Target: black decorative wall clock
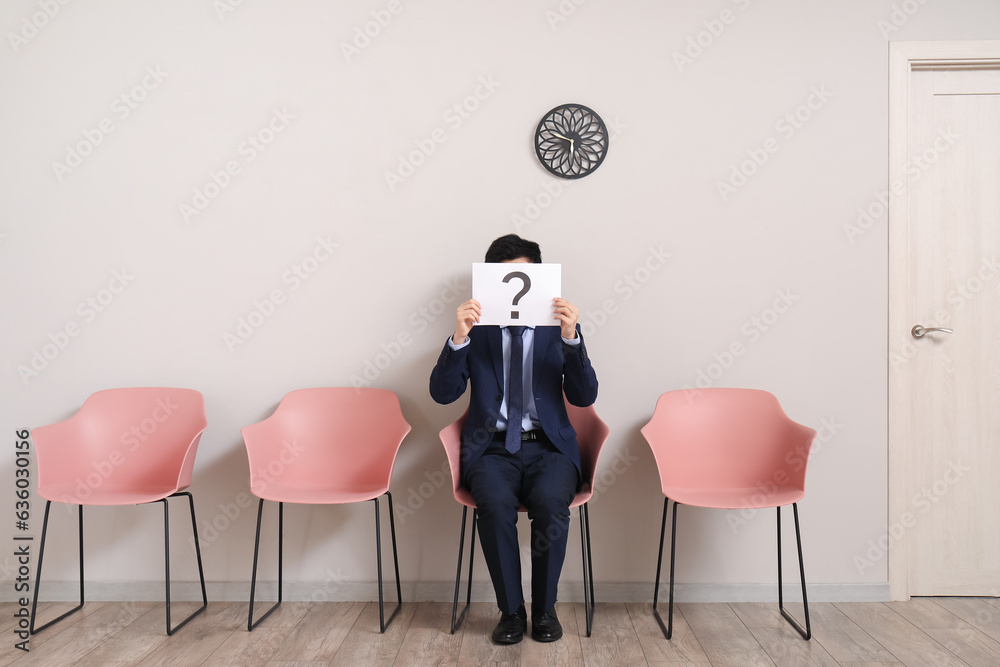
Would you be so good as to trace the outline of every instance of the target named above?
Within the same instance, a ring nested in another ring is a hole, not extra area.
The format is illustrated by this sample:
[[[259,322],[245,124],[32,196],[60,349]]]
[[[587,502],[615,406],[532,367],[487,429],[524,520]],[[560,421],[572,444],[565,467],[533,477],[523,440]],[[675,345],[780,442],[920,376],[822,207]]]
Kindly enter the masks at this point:
[[[585,106],[577,104],[563,104],[545,114],[537,126],[535,134],[535,150],[540,163],[551,173],[561,178],[574,179],[586,176],[598,168],[607,155],[609,139],[606,125],[597,113]]]

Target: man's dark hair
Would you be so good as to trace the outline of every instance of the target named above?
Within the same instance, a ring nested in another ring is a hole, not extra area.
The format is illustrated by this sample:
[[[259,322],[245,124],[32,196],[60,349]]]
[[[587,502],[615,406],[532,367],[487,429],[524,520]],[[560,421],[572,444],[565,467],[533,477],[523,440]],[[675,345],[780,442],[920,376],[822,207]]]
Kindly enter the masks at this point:
[[[514,234],[510,234],[494,239],[485,255],[485,263],[498,263],[525,257],[532,263],[542,263],[540,248],[538,244],[532,241],[526,240]]]

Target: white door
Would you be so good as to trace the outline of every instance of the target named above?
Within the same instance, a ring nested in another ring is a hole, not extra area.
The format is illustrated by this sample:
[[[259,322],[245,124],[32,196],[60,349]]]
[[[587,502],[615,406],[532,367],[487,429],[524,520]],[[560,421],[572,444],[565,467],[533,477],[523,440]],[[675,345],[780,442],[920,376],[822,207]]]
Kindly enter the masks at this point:
[[[903,72],[894,72],[891,116],[890,231],[890,306],[889,339],[890,415],[890,581],[894,599],[917,595],[997,595],[1000,591],[1000,43],[894,44],[892,66],[906,69],[904,91],[900,85]]]

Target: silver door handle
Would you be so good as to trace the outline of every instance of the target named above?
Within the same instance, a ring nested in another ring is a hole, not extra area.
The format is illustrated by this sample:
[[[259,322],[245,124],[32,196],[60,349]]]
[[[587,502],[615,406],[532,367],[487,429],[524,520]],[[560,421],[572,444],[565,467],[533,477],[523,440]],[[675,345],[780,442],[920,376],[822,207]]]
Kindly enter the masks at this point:
[[[953,330],[949,328],[929,327],[924,327],[921,325],[915,325],[911,330],[911,335],[916,339],[923,338],[926,334],[931,333],[938,332],[952,334]]]

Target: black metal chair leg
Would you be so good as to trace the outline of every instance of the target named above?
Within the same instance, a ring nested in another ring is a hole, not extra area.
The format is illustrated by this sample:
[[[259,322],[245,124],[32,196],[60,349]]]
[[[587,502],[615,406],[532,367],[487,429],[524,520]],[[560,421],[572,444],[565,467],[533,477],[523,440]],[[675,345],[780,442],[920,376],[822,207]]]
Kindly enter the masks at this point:
[[[798,623],[784,607],[783,600],[782,556],[781,547],[781,507],[777,507],[777,536],[778,558],[778,586],[779,608],[780,613],[805,640],[809,640],[811,636],[811,627],[809,615],[804,568],[797,507],[797,503],[793,503],[793,512],[795,527],[800,577],[804,607],[805,629]]]
[[[474,509],[471,527],[468,576],[467,587],[466,607],[471,604],[471,590],[475,555],[476,534],[478,515],[478,509]]]
[[[453,635],[464,620],[469,608],[467,604],[463,610],[461,616],[458,616],[458,608],[461,580],[463,554],[466,523],[468,510],[468,506],[463,506],[462,520],[461,524],[457,566],[452,615],[450,631]]]
[[[196,518],[193,500],[193,496],[189,493],[184,493],[188,496],[192,525],[192,529],[195,549],[199,571],[200,580],[203,599],[203,603],[207,608],[207,593],[200,547],[200,541],[198,535]]]
[[[37,628],[35,626],[37,605],[41,579],[44,552],[51,501],[47,500],[45,508],[39,553],[38,565],[36,573],[29,631],[31,635],[37,634],[82,608],[84,604],[84,558],[83,535],[83,505],[78,505],[79,513],[78,527],[80,576],[80,601],[79,605]]]
[[[463,516],[460,536],[459,555],[456,578],[456,583],[452,617],[451,633],[454,634],[464,621],[469,611],[471,603],[471,592],[475,555],[476,531],[478,516],[478,509],[473,508],[470,538],[468,579],[465,606],[460,614],[456,618],[460,588],[465,529],[468,507],[463,505]]]
[[[401,605],[401,583],[399,573],[398,558],[397,554],[396,541],[394,522],[394,515],[391,492],[386,493],[388,501],[390,524],[390,528],[393,550],[394,570],[396,583],[397,599]]]
[[[205,589],[204,575],[200,555],[200,548],[197,541],[197,532],[194,515],[193,500],[189,492],[178,492],[157,502],[163,502],[164,512],[165,581],[165,588],[166,592],[165,605],[166,630],[169,637],[207,608],[207,597]],[[203,595],[203,605],[171,629],[170,567],[169,522],[169,497],[188,496],[191,507],[192,524],[195,531],[195,542]]]
[[[586,623],[586,637],[592,637],[593,616],[596,603],[594,598],[592,568],[592,555],[589,536],[589,510],[585,502],[579,509],[581,530],[581,543]]]
[[[396,561],[396,549],[394,529],[394,525],[391,512],[391,495],[389,500],[390,512],[390,522],[392,529],[392,535],[393,553],[395,565],[397,589],[397,606],[387,621],[384,620],[384,610],[383,587],[381,553],[380,518],[380,511],[378,498],[373,499],[375,507],[375,518],[377,565],[378,587],[380,632],[384,633],[386,629],[398,613],[401,607],[401,597],[399,584],[398,565],[398,561]]]
[[[590,533],[589,510],[589,502],[583,506],[586,523],[586,545],[588,557],[588,573],[590,586],[592,607],[596,607],[596,602],[594,581],[592,551]],[[590,617],[593,617],[593,609]]]
[[[278,502],[278,589],[277,602],[272,606],[255,622],[253,618],[255,591],[261,528],[262,513],[264,500],[260,498],[259,502],[253,563],[248,622],[248,631],[252,631],[257,626],[280,606],[282,601],[283,582],[282,578],[283,564],[283,502]]]
[[[669,606],[668,613],[668,630],[672,636],[672,625],[674,606],[675,569],[676,547],[676,538],[677,516],[678,503],[674,500],[673,511],[671,521],[671,545],[669,575],[669,593],[668,602]]]
[[[659,547],[653,606],[653,613],[666,639],[672,638],[673,587],[675,552],[676,526],[677,503],[675,501],[671,527],[671,543],[669,581],[669,598],[668,621],[665,625],[658,609],[658,600],[666,522],[670,499],[665,497],[661,526],[661,535]]]

